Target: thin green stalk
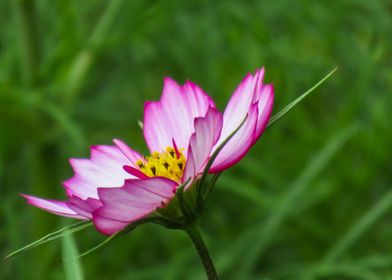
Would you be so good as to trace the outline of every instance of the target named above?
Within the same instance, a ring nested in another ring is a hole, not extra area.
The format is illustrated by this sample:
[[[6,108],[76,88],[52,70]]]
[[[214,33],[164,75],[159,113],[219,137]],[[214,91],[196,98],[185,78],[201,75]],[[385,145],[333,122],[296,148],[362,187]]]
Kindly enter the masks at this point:
[[[333,75],[338,69],[338,67],[336,67],[330,72],[322,79],[311,88],[308,90],[285,107],[275,115],[271,117],[268,123],[268,126],[270,126],[280,119],[281,118],[286,114],[294,107],[299,103],[311,93],[316,90],[316,89]]]
[[[201,235],[198,225],[194,223],[189,226],[185,228],[185,230],[192,241],[198,253],[200,260],[203,265],[204,268],[207,276],[209,280],[215,280],[219,279],[219,277],[217,273],[211,258],[209,252]]]
[[[41,245],[51,241],[56,240],[64,236],[65,232],[70,233],[72,233],[80,231],[90,226],[92,226],[92,222],[81,221],[83,222],[78,222],[72,225],[64,227],[61,229],[54,232],[50,233],[39,239],[13,252],[4,258],[4,260],[6,260],[20,253]]]

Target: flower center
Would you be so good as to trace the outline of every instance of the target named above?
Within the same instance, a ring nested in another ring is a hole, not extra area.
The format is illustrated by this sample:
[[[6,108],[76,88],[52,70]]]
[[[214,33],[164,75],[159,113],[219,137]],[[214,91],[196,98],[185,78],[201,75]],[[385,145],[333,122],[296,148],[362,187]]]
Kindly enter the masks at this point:
[[[160,176],[168,178],[174,181],[179,182],[182,178],[183,173],[185,166],[186,160],[183,154],[184,149],[175,150],[173,147],[167,147],[164,152],[154,152],[143,160],[137,160],[136,164],[143,173],[150,177]]]

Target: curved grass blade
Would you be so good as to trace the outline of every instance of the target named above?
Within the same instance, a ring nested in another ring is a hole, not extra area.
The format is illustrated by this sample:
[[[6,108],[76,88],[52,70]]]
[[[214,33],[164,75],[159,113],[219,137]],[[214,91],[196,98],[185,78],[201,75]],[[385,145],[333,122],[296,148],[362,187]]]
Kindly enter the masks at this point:
[[[72,62],[67,75],[65,87],[65,91],[63,95],[65,103],[66,110],[68,110],[76,99],[80,92],[86,77],[96,57],[96,56],[91,46],[95,47],[103,41],[116,19],[121,8],[125,0],[114,0],[108,2],[107,6],[104,12],[92,33],[91,37],[87,41],[89,48],[88,47],[81,50],[75,57]]]
[[[270,119],[267,126],[270,126],[276,122],[280,119],[285,115],[294,107],[306,97],[315,90],[329,78],[338,70],[338,66],[330,72],[322,79],[311,88],[293,101],[272,117]]]
[[[389,253],[385,255],[375,255],[358,258],[355,258],[351,260],[340,261],[339,264],[323,265],[319,263],[312,263],[305,265],[290,267],[284,269],[278,268],[267,275],[273,279],[299,279],[297,278],[306,279],[305,275],[316,275],[319,277],[337,277],[336,274],[344,268],[345,271],[353,271],[362,272],[371,271],[377,269],[386,269],[392,265],[392,257]],[[368,278],[371,279],[380,279],[378,278]],[[316,279],[310,277],[307,279]]]
[[[78,251],[77,246],[71,233],[67,229],[64,233],[62,240],[63,262],[64,271],[66,280],[84,280],[82,266],[78,258]]]
[[[99,249],[109,242],[118,235],[116,234],[118,233],[116,233],[112,235],[107,238],[102,242],[90,249],[79,255],[78,258],[84,257],[85,256]]]
[[[371,208],[368,211],[358,222],[354,223],[341,240],[336,243],[326,255],[324,259],[324,263],[329,263],[334,261],[346,252],[354,243],[358,241],[361,236],[368,230],[372,227],[372,225],[384,215],[386,214],[386,212],[392,208],[392,190],[386,194]]]
[[[15,251],[11,253],[3,259],[5,259],[6,260],[20,253],[41,245],[51,241],[55,240],[64,236],[66,231],[68,231],[68,233],[72,233],[80,231],[92,225],[92,222],[87,221],[82,221],[66,227],[51,233]]]

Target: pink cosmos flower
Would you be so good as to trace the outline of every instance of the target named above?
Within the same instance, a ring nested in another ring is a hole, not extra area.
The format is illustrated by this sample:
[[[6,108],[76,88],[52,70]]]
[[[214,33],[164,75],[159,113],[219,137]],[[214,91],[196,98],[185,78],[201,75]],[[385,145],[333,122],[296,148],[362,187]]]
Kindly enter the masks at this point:
[[[71,159],[70,163],[75,173],[73,177],[63,182],[69,200],[61,201],[44,199],[28,195],[23,195],[30,204],[58,215],[84,220],[92,220],[97,230],[106,235],[114,234],[129,225],[153,213],[159,208],[163,208],[175,197],[177,188],[184,182],[195,182],[202,174],[211,156],[220,144],[245,120],[240,128],[219,153],[208,172],[218,173],[230,167],[242,159],[250,148],[259,138],[267,125],[272,109],[274,97],[274,90],[272,84],[263,84],[264,68],[256,71],[255,75],[248,74],[234,92],[223,114],[217,110],[213,100],[201,88],[188,80],[184,85],[179,85],[170,78],[165,78],[163,92],[159,102],[146,102],[144,109],[144,136],[151,155],[144,157],[116,138],[113,145],[92,146],[90,159]]]

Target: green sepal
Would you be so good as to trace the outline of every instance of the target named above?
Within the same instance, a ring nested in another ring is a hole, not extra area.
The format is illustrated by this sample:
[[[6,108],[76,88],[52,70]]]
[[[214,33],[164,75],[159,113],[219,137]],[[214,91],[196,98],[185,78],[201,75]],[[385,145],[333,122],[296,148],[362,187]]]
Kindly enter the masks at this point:
[[[202,211],[204,207],[204,202],[206,195],[209,191],[208,190],[209,186],[210,185],[205,183],[206,179],[208,175],[208,172],[218,155],[224,147],[229,141],[240,129],[244,124],[248,118],[247,114],[245,117],[237,128],[222,142],[214,152],[207,163],[205,167],[201,177],[196,184],[198,192],[197,199],[197,207],[199,212],[203,212]]]

